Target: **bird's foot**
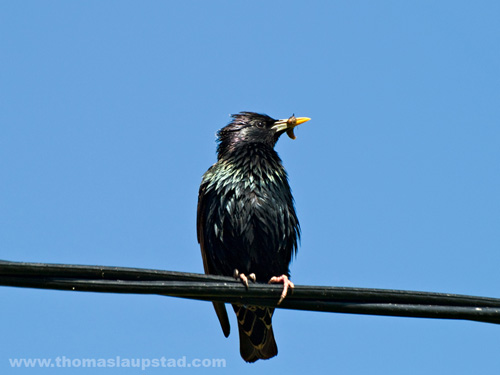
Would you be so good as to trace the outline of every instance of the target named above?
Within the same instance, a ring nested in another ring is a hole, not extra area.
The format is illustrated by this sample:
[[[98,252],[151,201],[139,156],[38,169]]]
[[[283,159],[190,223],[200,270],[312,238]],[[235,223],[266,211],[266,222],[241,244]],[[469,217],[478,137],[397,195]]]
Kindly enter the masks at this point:
[[[233,277],[236,279],[241,280],[241,281],[246,288],[248,289],[249,285],[248,281],[249,279],[253,282],[255,283],[256,281],[256,276],[254,273],[250,273],[247,277],[244,273],[240,273],[236,268],[233,273]]]
[[[275,283],[283,283],[283,290],[280,298],[278,302],[278,305],[283,301],[287,294],[288,290],[288,288],[294,288],[294,285],[285,274],[280,276],[274,276],[269,280],[268,284]]]

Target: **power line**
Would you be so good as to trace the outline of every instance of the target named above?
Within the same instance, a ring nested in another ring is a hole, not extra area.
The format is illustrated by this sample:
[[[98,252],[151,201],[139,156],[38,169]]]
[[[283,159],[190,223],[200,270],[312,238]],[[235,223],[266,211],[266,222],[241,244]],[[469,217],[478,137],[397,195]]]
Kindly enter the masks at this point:
[[[87,292],[145,294],[153,294],[201,300],[302,310],[344,313],[443,319],[460,319],[500,324],[500,299],[452,294],[382,289],[296,285],[281,304],[277,305],[282,289],[282,285],[251,284],[247,290],[239,281],[229,277],[149,269],[118,267],[94,266],[0,261],[0,285],[5,286]]]

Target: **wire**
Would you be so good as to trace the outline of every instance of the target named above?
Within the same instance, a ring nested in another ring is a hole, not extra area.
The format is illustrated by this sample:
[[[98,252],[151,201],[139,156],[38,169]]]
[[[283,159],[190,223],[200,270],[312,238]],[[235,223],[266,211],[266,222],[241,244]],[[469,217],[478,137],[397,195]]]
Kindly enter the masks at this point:
[[[153,294],[209,301],[273,307],[300,310],[360,314],[443,319],[460,319],[500,324],[500,299],[451,294],[397,290],[362,288],[296,285],[281,304],[277,305],[282,289],[282,285],[271,285],[258,283],[252,284],[247,289],[238,281],[230,277],[148,269],[117,267],[94,266],[0,261],[0,285],[4,286],[88,292],[141,294]]]

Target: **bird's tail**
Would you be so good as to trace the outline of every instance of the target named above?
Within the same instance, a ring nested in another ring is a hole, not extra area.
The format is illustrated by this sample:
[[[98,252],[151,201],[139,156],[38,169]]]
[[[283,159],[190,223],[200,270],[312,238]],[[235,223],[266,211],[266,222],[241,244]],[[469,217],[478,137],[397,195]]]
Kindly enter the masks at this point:
[[[274,308],[252,306],[232,305],[237,316],[240,342],[240,353],[243,359],[247,362],[254,362],[260,359],[268,359],[276,356],[278,351],[272,327],[272,316],[274,312]]]

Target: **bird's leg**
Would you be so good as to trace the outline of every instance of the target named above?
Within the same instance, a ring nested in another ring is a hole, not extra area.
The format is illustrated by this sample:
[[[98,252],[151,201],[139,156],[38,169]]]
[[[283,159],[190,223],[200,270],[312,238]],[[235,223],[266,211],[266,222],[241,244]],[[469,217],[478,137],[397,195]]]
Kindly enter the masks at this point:
[[[283,274],[284,275],[278,276],[274,276],[269,280],[268,284],[275,283],[283,283],[283,290],[280,298],[278,302],[278,305],[283,301],[287,294],[288,290],[288,288],[294,288],[294,284],[291,282],[287,276]]]
[[[248,279],[255,283],[256,281],[256,276],[254,273],[250,273],[247,278],[247,276],[243,273],[241,273],[237,270],[239,269],[235,269],[233,273],[233,276],[235,279],[239,279],[245,286],[248,290],[249,285],[248,283]]]

